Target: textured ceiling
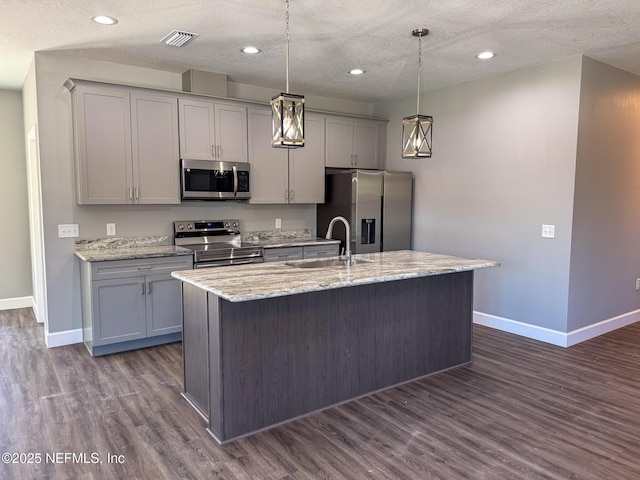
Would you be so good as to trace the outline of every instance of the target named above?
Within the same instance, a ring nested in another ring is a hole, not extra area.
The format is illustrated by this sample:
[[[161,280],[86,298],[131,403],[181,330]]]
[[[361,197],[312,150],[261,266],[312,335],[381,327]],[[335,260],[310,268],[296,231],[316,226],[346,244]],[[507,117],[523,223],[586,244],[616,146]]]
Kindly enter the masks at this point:
[[[410,35],[413,28],[426,27],[432,32],[423,41],[423,65],[422,90],[429,90],[531,65],[582,54],[640,75],[640,0],[374,0],[291,0],[291,34],[290,89],[293,93],[310,94],[370,102],[401,98],[415,93],[417,73],[417,40]],[[21,88],[34,51],[60,51],[89,58],[178,72],[193,68],[226,74],[234,82],[284,89],[284,0],[182,0],[112,0],[104,2],[68,0],[0,0],[0,88]],[[163,45],[159,41],[173,29],[199,33],[199,38],[179,49]],[[88,19],[97,14],[112,15],[120,21],[117,25],[108,27],[95,24]],[[473,56],[483,50],[494,50],[498,54],[492,61],[479,61]],[[252,56],[240,53],[240,48],[250,44],[262,49],[262,53]],[[346,73],[353,67],[363,68],[367,73],[357,78]]]

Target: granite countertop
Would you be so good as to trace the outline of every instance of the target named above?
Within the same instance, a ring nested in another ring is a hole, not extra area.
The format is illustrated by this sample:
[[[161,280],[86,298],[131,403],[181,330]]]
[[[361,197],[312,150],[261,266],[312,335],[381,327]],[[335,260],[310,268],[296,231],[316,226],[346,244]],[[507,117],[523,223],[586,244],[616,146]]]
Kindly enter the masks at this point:
[[[171,237],[165,236],[148,236],[150,237],[113,238],[89,240],[76,240],[75,255],[83,261],[92,262],[96,262],[116,260],[123,260],[190,255],[194,254],[191,250],[171,244]]]
[[[309,246],[324,244],[339,244],[340,240],[329,240],[325,238],[313,236],[311,229],[300,229],[296,230],[273,230],[249,232],[242,234],[242,246],[254,246],[266,248],[279,248],[286,247]]]
[[[451,273],[500,266],[499,262],[486,260],[473,259],[430,253],[404,250],[400,251],[353,255],[354,259],[363,261],[370,260],[370,263],[362,263],[346,267],[297,268],[287,264],[309,262],[318,260],[302,260],[294,262],[279,262],[238,266],[230,268],[205,269],[173,272],[172,276],[233,302],[239,302],[374,283]]]
[[[245,241],[241,244],[244,246],[259,246],[265,248],[275,248],[319,245],[326,244],[339,244],[340,240],[321,238],[323,237],[300,237],[298,238],[278,238],[253,241]]]

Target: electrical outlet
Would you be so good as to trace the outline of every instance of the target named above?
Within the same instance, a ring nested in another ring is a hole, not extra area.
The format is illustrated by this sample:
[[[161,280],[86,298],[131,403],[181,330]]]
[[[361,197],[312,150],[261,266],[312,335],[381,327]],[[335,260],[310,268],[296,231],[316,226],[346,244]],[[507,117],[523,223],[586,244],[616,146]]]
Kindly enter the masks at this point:
[[[555,225],[542,225],[542,238],[555,238]]]
[[[275,221],[275,227],[276,229],[280,229],[282,225],[281,220],[280,218],[276,218]]]
[[[636,280],[635,287],[636,291],[640,291],[640,278],[637,278]]]
[[[107,236],[115,236],[116,234],[116,224],[114,223],[107,223],[106,226],[107,232]]]
[[[79,229],[78,224],[59,224],[58,227],[59,234],[59,238],[66,238],[79,237]]]

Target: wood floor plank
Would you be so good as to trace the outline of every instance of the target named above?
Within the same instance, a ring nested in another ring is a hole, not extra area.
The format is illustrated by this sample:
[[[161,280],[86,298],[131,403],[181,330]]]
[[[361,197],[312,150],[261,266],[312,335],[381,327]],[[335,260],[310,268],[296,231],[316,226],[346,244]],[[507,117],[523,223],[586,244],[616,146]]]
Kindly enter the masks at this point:
[[[124,478],[155,479],[290,480],[343,479],[480,479],[623,480],[640,478],[640,322],[567,349],[478,326],[474,327],[474,364],[442,373],[372,395],[220,447],[206,431],[202,418],[182,399],[182,355],[180,343],[92,358],[81,344],[49,349],[43,343],[43,326],[36,323],[29,308],[0,312],[0,453],[99,454],[102,465],[72,461],[13,464],[0,463],[0,479],[105,479]],[[107,455],[122,455],[123,464],[106,462]]]

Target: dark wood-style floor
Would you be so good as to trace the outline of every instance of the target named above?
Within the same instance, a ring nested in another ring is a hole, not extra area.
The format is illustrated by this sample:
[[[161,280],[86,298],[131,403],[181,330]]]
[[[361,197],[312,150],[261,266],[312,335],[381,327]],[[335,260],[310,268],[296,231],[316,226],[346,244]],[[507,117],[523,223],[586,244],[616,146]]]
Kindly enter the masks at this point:
[[[205,431],[205,424],[181,397],[181,348],[180,343],[92,359],[81,344],[47,350],[44,345],[42,327],[36,323],[29,308],[0,312],[0,454],[41,454],[40,464],[0,464],[1,479],[162,479],[330,479],[640,479],[640,322],[566,350],[482,327],[475,327],[474,364],[355,401],[221,447]],[[108,455],[118,455],[124,463],[108,463]],[[14,456],[10,460],[30,460]]]

